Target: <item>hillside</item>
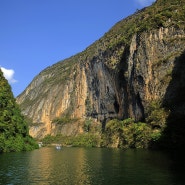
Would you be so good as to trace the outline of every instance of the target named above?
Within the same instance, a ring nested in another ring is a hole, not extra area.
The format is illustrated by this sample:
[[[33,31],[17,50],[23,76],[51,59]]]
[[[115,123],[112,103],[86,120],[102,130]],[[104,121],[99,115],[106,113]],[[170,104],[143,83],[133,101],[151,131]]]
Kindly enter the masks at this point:
[[[82,52],[63,61],[61,61],[47,68],[37,75],[23,93],[17,97],[17,102],[20,104],[23,114],[30,119],[30,133],[33,137],[42,138],[47,135],[53,135],[60,134],[70,136],[86,132],[86,128],[93,130],[97,130],[101,128],[102,131],[109,132],[110,140],[106,145],[117,147],[124,146],[123,137],[113,130],[106,131],[111,124],[118,124],[117,128],[122,124],[113,121],[109,122],[111,119],[123,120],[131,118],[130,125],[140,122],[144,123],[149,127],[152,134],[158,137],[158,142],[162,137],[163,143],[170,142],[175,144],[184,136],[185,130],[183,121],[185,114],[182,108],[185,106],[184,95],[184,64],[183,64],[185,48],[185,0],[159,0],[151,6],[138,11],[134,14],[119,22],[113,27],[102,37]],[[154,136],[153,140],[157,140]],[[123,132],[123,125],[121,133]]]
[[[20,109],[16,103],[15,99],[11,90],[10,86],[7,81],[4,77],[2,72],[0,68],[0,121],[0,153],[3,152],[22,151],[29,150],[33,149],[37,147],[37,145],[33,139],[29,136],[28,131],[28,126],[22,114]]]

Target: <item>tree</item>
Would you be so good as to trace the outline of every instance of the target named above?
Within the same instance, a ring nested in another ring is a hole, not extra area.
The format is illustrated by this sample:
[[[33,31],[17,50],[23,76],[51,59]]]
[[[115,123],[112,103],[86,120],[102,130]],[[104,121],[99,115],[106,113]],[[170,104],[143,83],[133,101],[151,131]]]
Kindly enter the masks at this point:
[[[22,116],[21,111],[15,99],[11,90],[11,88],[7,81],[4,77],[2,72],[0,69],[0,151],[3,152],[17,151],[28,150],[35,148],[37,146],[35,142],[29,135],[28,131],[28,127],[23,115]]]

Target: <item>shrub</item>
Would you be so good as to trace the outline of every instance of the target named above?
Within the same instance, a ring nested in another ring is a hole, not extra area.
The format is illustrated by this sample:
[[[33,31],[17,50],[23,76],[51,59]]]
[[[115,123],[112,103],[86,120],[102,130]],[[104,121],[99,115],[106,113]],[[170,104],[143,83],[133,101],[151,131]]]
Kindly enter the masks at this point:
[[[94,134],[81,134],[73,138],[73,140],[72,145],[75,146],[80,146],[91,147],[95,147],[99,146],[100,141],[100,137],[98,135]]]
[[[162,134],[161,130],[154,130],[151,135],[151,142],[158,142],[162,135]]]
[[[42,140],[43,144],[47,144],[56,143],[56,142],[61,144],[65,146],[66,145],[78,146],[91,147],[96,147],[100,145],[101,138],[100,137],[98,134],[86,133],[85,134],[81,134],[76,136],[66,136],[60,135],[54,136],[48,135]]]
[[[152,130],[150,126],[148,124],[139,122],[137,123],[135,123],[133,119],[129,118],[127,119],[122,121],[114,119],[107,123],[106,127],[105,132],[102,138],[103,139],[102,144],[106,145],[110,145],[116,143],[117,141],[117,146],[121,148],[147,148],[151,139]]]
[[[63,116],[65,117],[58,117],[53,120],[52,119],[52,123],[61,124],[62,125],[75,122],[76,120],[77,122],[77,118],[71,118],[67,116]]]
[[[169,114],[169,111],[166,110],[162,107],[160,102],[158,101],[152,101],[149,106],[148,113],[147,111],[148,116],[146,120],[148,124],[149,123],[152,127],[153,129],[158,128],[162,130],[166,127],[166,120]]]
[[[42,140],[43,144],[45,144],[45,145],[53,143],[55,141],[55,137],[50,135],[46,135]]]
[[[92,121],[89,117],[89,119],[86,119],[84,122],[83,129],[85,132],[89,132],[90,130],[90,126],[92,125]]]

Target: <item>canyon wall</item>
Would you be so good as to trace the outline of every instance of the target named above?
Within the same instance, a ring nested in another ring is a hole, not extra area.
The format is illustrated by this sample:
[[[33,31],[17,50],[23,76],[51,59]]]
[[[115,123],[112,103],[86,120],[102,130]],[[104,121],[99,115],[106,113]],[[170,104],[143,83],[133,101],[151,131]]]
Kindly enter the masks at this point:
[[[185,54],[185,35],[184,26],[175,26],[174,22],[172,18],[165,19],[164,23],[157,26],[152,26],[148,29],[143,29],[142,24],[137,21],[143,19],[150,20],[150,12],[153,12],[153,7],[149,7],[119,22],[107,33],[101,38],[82,52],[63,61],[61,61],[47,68],[36,76],[24,92],[17,97],[17,101],[20,105],[23,113],[26,117],[30,119],[30,134],[34,137],[41,138],[49,134],[54,135],[61,133],[64,135],[76,135],[83,132],[83,127],[86,120],[91,120],[96,124],[100,124],[103,130],[107,121],[114,118],[121,119],[132,118],[136,121],[145,121],[149,115],[148,112],[151,102],[157,101],[163,103],[169,101],[173,95],[167,92],[173,79],[173,72],[176,66],[177,58]],[[56,118],[60,119],[64,117],[70,118],[68,124],[59,125],[55,123]],[[160,4],[158,0],[154,7]],[[133,29],[128,32],[131,27]],[[182,60],[177,61],[182,63]]]

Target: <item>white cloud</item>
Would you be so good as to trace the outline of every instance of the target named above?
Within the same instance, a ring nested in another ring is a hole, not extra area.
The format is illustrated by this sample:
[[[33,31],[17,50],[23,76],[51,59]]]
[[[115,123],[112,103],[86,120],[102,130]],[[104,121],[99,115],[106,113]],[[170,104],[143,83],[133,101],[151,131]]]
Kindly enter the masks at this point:
[[[156,1],[157,0],[135,0],[139,5],[144,6],[148,6],[152,4],[152,3]]]
[[[16,83],[18,81],[14,79],[14,73],[15,73],[13,69],[7,69],[3,67],[0,67],[3,73],[5,78],[7,79],[10,84]]]

